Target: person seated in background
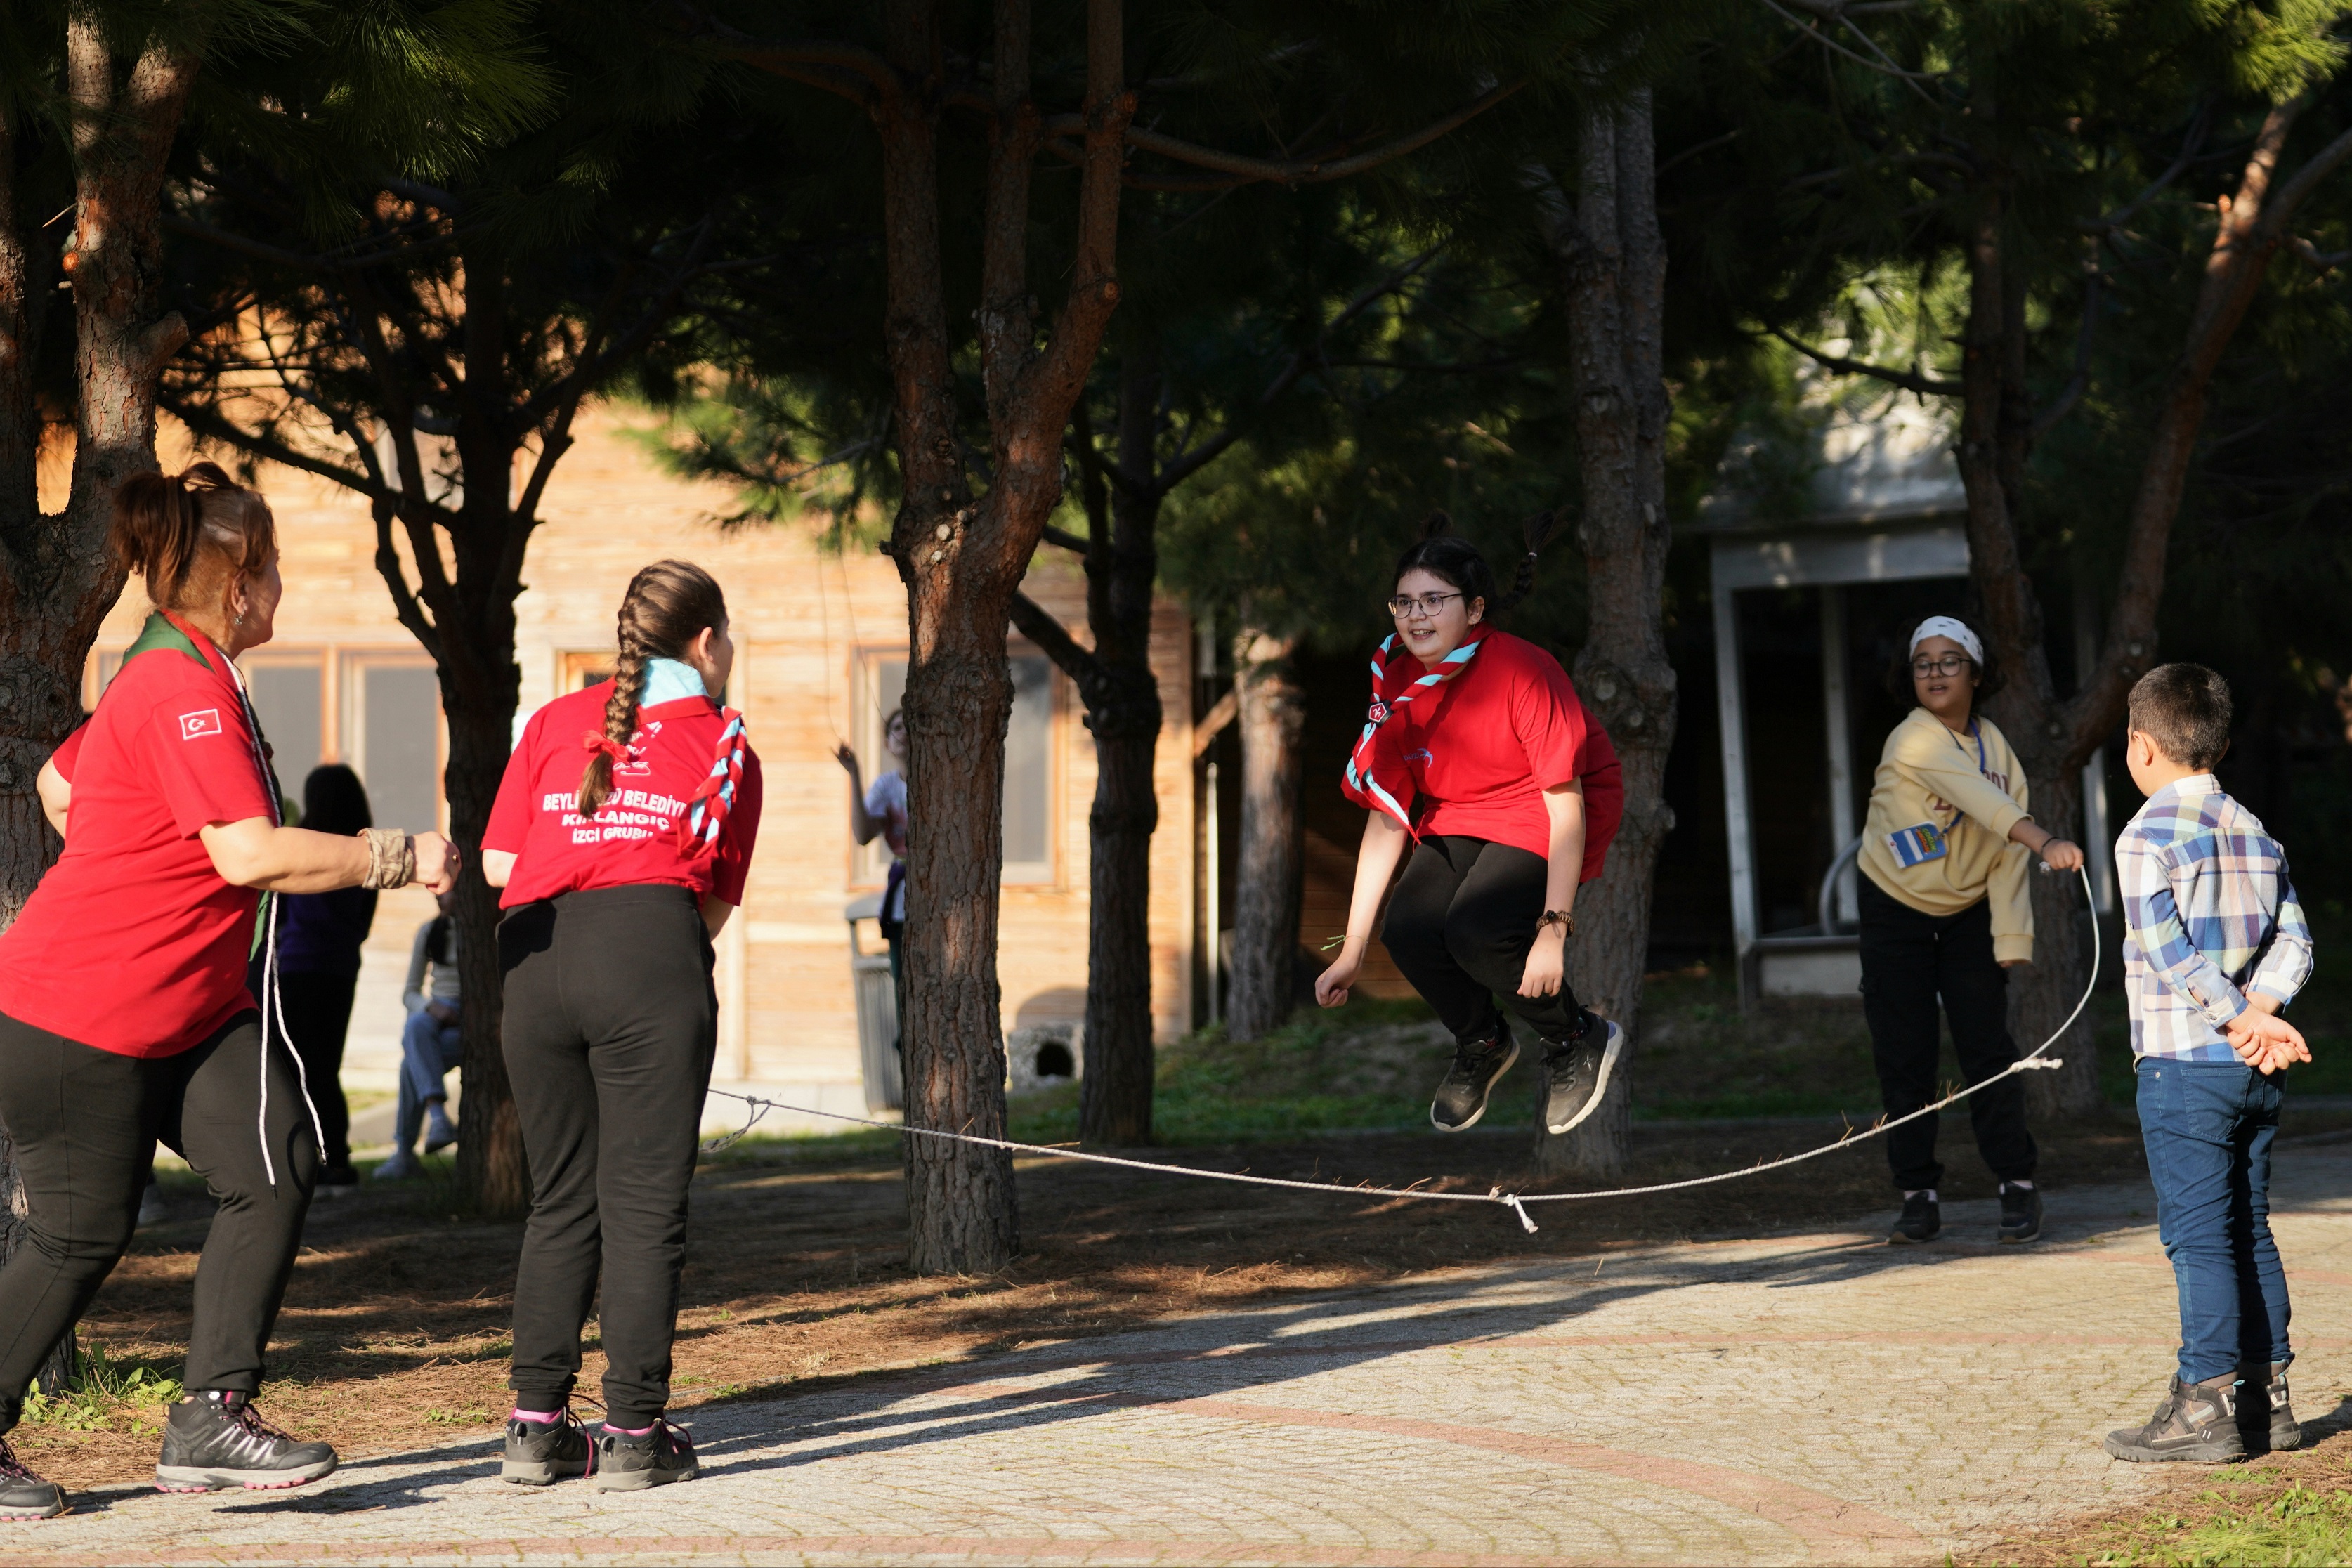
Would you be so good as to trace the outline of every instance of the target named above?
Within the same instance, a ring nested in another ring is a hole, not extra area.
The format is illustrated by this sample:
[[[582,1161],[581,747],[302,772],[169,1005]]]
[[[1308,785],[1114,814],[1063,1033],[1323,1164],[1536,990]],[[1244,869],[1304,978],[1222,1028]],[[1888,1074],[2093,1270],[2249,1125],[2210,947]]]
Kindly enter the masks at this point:
[[[402,997],[409,1015],[404,1032],[394,1152],[374,1173],[375,1180],[408,1179],[422,1173],[415,1145],[422,1130],[425,1153],[436,1152],[456,1142],[457,1133],[446,1116],[446,1073],[461,1063],[460,1000],[457,929],[449,912],[450,895],[440,897],[440,914],[417,929]]]

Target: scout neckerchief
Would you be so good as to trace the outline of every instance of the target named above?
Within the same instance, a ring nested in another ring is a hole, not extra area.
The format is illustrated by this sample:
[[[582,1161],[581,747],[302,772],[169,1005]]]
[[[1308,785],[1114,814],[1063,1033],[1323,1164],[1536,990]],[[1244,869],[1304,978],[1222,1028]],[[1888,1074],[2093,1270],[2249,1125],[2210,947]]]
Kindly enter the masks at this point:
[[[714,851],[735,802],[742,773],[747,737],[741,713],[713,703],[723,726],[713,748],[713,761],[676,823],[677,846],[690,860]],[[648,662],[638,710],[694,695],[711,701],[699,674],[678,659],[656,658]],[[607,739],[600,731],[589,731],[583,737],[583,748],[612,756],[616,766],[628,759],[628,749]]]
[[[1475,658],[1490,627],[1474,626],[1465,641],[1442,658],[1435,669],[1424,669],[1418,658],[1402,647],[1396,634],[1384,638],[1371,662],[1373,691],[1365,726],[1349,758],[1343,779],[1343,794],[1366,808],[1386,811],[1411,833],[1415,829],[1407,805],[1400,803],[1399,791],[1408,801],[1416,790],[1408,779],[1379,777],[1376,736],[1397,709],[1461,674]]]
[[[1930,821],[1895,830],[1885,836],[1885,842],[1900,868],[1906,868],[1942,858],[1948,852],[1950,837],[1958,825],[1962,813],[1958,807],[1951,806],[1952,819],[1947,824]],[[1972,714],[1968,732],[1976,744],[1979,773],[1990,781],[1989,763],[1979,719]],[[1958,736],[1943,726],[1956,746],[1959,743]]]

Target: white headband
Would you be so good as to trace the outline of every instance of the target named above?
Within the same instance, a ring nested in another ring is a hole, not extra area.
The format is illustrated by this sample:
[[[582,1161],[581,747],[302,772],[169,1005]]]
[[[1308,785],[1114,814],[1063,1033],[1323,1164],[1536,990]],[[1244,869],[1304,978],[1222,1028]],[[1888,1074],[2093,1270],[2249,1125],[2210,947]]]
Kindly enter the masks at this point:
[[[1909,651],[1915,654],[1922,642],[1931,637],[1944,637],[1960,645],[1980,669],[1984,663],[1982,645],[1976,634],[1958,619],[1944,616],[1935,616],[1924,620],[1911,636]]]

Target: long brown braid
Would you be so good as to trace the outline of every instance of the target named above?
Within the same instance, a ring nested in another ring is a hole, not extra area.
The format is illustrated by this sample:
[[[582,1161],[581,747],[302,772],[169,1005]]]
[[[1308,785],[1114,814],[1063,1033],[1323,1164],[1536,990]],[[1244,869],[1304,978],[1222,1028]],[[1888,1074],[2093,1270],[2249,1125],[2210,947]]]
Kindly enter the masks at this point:
[[[612,794],[614,763],[634,735],[648,664],[656,658],[677,658],[705,628],[726,626],[727,616],[722,589],[705,570],[689,563],[665,559],[641,569],[631,580],[617,616],[617,661],[605,705],[601,736],[593,731],[586,739],[596,747],[583,772],[578,790],[577,809],[582,816],[593,816]]]

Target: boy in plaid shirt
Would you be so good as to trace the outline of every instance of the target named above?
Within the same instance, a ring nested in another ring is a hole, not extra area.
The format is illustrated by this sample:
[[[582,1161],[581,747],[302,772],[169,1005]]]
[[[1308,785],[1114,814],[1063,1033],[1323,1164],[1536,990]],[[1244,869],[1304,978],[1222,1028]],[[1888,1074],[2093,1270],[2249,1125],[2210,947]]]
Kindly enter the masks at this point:
[[[2310,975],[2313,943],[2280,847],[2258,820],[2223,792],[2210,772],[2227,749],[2232,706],[2226,682],[2204,667],[2177,662],[2148,671],[2130,692],[2127,762],[2134,782],[2149,798],[2118,837],[2116,860],[2126,908],[2125,965],[2140,1124],[2157,1198],[2160,1235],[2176,1273],[2183,1343],[2168,1393],[2147,1425],[2110,1434],[2104,1447],[2118,1459],[2227,1462],[2244,1456],[2248,1438],[2278,1450],[2300,1444],[2287,1390],[2289,1300],[2267,1216],[2271,1149],[2280,1115],[2284,1068],[2311,1058],[2301,1034],[2277,1016]]]

